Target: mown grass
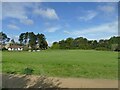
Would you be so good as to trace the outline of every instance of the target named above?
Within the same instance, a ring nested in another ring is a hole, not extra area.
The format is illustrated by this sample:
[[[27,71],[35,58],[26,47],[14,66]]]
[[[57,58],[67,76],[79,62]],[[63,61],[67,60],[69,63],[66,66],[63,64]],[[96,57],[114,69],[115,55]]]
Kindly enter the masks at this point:
[[[48,76],[67,77],[72,77],[91,78],[96,78],[113,79],[117,79],[118,73],[118,54],[117,52],[103,51],[85,50],[45,50],[47,51],[33,52],[4,52],[2,53],[3,57],[3,65],[2,63],[3,68],[2,68],[4,73],[10,73],[19,74],[23,74],[24,69],[27,67],[31,68],[34,70],[33,74],[37,75],[44,74]]]

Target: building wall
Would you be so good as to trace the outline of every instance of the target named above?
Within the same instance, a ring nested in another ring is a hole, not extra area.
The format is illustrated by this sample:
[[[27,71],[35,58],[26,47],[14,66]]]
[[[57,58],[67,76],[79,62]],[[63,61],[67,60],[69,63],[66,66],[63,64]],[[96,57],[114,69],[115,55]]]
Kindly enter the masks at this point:
[[[8,48],[8,51],[23,51],[23,48]]]

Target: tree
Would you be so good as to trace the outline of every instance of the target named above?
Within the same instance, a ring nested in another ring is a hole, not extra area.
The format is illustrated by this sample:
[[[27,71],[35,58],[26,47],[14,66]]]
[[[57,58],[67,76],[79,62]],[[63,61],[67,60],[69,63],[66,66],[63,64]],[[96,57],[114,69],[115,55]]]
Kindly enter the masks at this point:
[[[109,40],[109,45],[111,49],[111,50],[116,51],[120,51],[120,36],[117,37],[113,36],[115,37],[111,37]]]
[[[60,46],[58,42],[54,42],[51,47],[53,49],[60,49]]]
[[[0,32],[0,44],[6,44],[4,43],[9,42],[10,38],[8,38],[6,34],[2,32]]]
[[[73,38],[67,38],[65,42],[66,42],[66,48],[68,49],[72,49],[73,48],[72,44],[74,40]]]
[[[47,41],[45,39],[43,42],[43,49],[47,49],[48,45]]]
[[[36,36],[33,32],[28,32],[24,33],[21,33],[19,37],[20,44],[24,44],[26,47],[26,45],[30,46],[32,50],[35,49],[37,49],[38,48],[37,45],[39,46],[39,49],[47,49],[48,45],[44,34],[39,34],[39,32]]]
[[[74,43],[74,47],[81,49],[86,49],[88,44],[88,43],[87,39],[82,37],[79,37],[75,39],[73,43]]]
[[[21,33],[19,37],[20,44],[23,44],[25,33]]]
[[[92,47],[91,48],[93,49],[97,48],[98,43],[97,40],[93,40],[92,43]]]
[[[21,33],[19,37],[19,41],[21,45],[22,44],[26,45],[27,42],[28,44],[29,34],[28,32],[24,33]]]
[[[35,50],[36,48],[36,36],[33,32],[29,32],[28,36],[29,34],[28,38],[29,36],[29,45],[33,51],[34,48]]]
[[[37,37],[37,42],[39,46],[40,49],[47,49],[48,45],[44,34],[39,34],[38,32]]]
[[[26,44],[28,41],[29,33],[27,31],[24,35],[24,43]]]
[[[15,45],[15,42],[13,38],[11,41],[12,46],[14,43]]]
[[[66,45],[65,40],[63,40],[59,41],[60,50],[61,49],[66,49]]]

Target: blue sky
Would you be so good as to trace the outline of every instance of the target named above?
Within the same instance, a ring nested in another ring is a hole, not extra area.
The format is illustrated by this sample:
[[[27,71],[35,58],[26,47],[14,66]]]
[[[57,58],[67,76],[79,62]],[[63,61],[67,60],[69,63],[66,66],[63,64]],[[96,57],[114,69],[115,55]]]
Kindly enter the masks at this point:
[[[2,3],[2,19],[1,17],[2,22],[2,26],[3,32],[5,32],[9,37],[14,39],[17,41],[19,34],[25,32],[31,32],[31,31],[37,34],[37,33],[41,33],[45,34],[47,40],[49,44],[49,46],[52,42],[62,40],[60,39],[65,39],[69,37],[74,37],[72,38],[81,37],[85,37],[89,39],[98,39],[96,40],[103,39],[107,39],[111,37],[112,36],[116,36],[118,33],[118,9],[117,2],[111,2],[113,3],[105,2],[70,2],[72,3],[68,2],[47,2],[41,3],[43,2],[37,3],[30,3],[32,2],[24,3],[19,3],[6,2]]]

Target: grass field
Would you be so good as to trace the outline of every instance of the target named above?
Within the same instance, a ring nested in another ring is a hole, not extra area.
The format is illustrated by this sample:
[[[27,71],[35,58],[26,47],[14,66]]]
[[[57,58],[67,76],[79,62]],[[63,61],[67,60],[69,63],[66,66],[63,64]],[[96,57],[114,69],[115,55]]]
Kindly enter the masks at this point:
[[[44,74],[48,76],[63,77],[73,77],[90,78],[94,78],[113,79],[117,79],[118,71],[118,54],[117,52],[103,51],[84,50],[45,50],[47,51],[33,52],[4,52],[2,53],[3,61],[3,65],[2,63],[4,73],[8,73],[23,74],[23,70],[27,67],[31,68],[34,70],[33,74],[37,75]]]

